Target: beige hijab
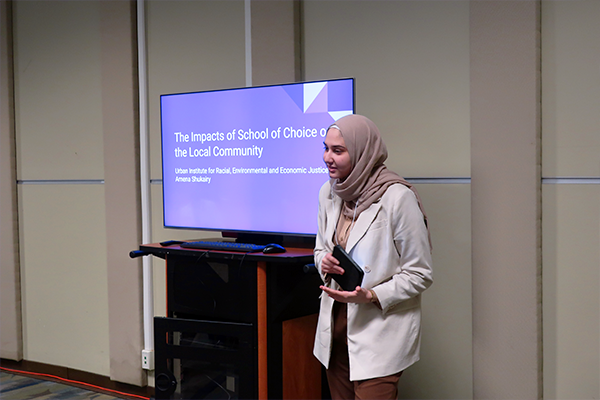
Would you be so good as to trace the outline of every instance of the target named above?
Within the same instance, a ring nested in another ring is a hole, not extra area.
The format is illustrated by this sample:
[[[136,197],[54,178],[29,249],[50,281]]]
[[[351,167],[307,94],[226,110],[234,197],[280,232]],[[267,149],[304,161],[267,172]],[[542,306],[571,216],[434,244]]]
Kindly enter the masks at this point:
[[[352,166],[352,171],[342,182],[337,179],[332,180],[332,191],[344,200],[343,212],[346,217],[353,219],[381,198],[389,186],[398,183],[405,185],[414,192],[420,209],[424,217],[424,221],[429,233],[427,218],[419,195],[413,185],[395,173],[387,169],[384,163],[388,155],[386,146],[382,140],[378,129],[372,121],[364,116],[353,114],[341,118],[328,128],[328,130],[334,128],[339,130],[345,142],[346,147],[349,153]]]

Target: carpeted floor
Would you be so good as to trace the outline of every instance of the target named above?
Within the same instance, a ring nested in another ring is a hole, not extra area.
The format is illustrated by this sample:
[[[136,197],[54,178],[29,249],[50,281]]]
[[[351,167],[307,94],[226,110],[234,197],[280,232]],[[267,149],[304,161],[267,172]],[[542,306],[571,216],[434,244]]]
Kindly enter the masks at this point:
[[[111,400],[124,399],[127,397],[117,397],[88,390],[52,381],[37,379],[27,376],[18,375],[0,371],[0,399],[4,400],[53,399],[102,400]]]

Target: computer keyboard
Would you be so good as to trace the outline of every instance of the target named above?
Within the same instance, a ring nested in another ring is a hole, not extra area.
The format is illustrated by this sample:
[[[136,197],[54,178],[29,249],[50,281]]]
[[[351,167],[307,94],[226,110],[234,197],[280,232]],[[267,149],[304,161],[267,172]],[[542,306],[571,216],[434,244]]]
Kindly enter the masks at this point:
[[[240,243],[228,241],[193,241],[191,242],[185,242],[179,245],[184,248],[198,249],[213,250],[244,252],[258,252],[262,251],[267,246],[263,245],[250,244],[244,243]]]

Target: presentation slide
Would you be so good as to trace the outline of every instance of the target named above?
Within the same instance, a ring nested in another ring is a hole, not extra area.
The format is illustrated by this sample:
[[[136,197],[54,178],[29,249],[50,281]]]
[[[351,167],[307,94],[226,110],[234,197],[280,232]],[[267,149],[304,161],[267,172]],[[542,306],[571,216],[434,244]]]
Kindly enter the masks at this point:
[[[312,235],[317,229],[318,190],[329,177],[323,161],[323,143],[328,125],[343,116],[354,112],[354,79],[339,80],[167,95],[161,96],[164,221],[166,227],[194,228],[227,231],[242,231]]]

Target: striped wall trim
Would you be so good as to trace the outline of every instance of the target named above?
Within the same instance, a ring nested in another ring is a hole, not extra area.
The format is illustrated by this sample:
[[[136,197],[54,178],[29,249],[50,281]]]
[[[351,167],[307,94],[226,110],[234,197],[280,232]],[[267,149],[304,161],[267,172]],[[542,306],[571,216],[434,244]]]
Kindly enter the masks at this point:
[[[413,184],[471,184],[471,177],[442,177],[444,178],[436,177],[427,178],[421,177],[404,177],[407,181]]]
[[[542,179],[542,184],[600,184],[600,177],[547,177]]]

